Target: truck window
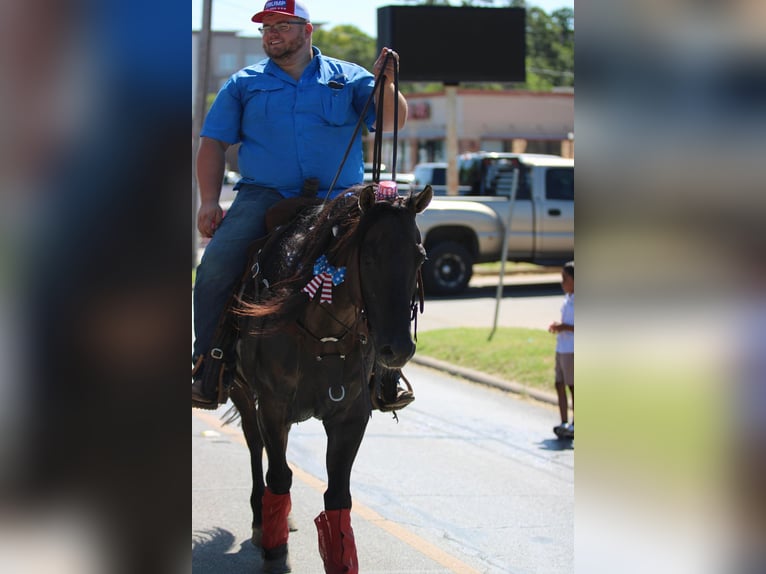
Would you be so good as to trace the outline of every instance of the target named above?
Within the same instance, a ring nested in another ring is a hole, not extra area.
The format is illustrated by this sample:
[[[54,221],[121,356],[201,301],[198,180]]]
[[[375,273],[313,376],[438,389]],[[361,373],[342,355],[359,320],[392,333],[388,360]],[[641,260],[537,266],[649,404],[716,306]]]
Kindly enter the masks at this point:
[[[501,169],[497,169],[492,178],[487,180],[487,184],[488,194],[493,195],[510,197],[513,182],[514,172],[512,167],[505,167]],[[520,179],[516,191],[515,200],[531,200],[530,189],[530,181],[529,183],[530,174],[529,170],[522,167],[520,170]]]
[[[574,170],[571,168],[549,168],[546,173],[546,199],[574,201]]]
[[[482,190],[481,189],[482,178],[481,167],[481,163],[474,160],[461,160],[459,162],[459,185],[464,186],[470,186],[470,190],[467,195],[480,195]]]

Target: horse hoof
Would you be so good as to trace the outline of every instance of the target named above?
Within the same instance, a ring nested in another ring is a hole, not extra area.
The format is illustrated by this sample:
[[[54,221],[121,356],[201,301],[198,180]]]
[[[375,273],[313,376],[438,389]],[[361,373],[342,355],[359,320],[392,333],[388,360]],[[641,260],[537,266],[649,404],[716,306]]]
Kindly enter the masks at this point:
[[[252,534],[251,541],[254,546],[260,548],[262,543],[262,529],[254,527],[252,530]]]
[[[287,555],[272,559],[264,559],[263,566],[263,574],[283,574],[291,572],[291,568],[288,555]]]

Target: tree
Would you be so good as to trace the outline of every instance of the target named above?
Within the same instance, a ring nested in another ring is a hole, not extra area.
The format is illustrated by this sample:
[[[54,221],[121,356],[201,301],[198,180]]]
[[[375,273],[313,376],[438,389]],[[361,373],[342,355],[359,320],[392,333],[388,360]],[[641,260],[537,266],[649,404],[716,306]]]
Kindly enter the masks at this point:
[[[377,56],[377,49],[376,40],[368,36],[356,26],[350,25],[339,25],[327,30],[320,28],[314,30],[313,37],[313,44],[319,48],[324,55],[337,58],[358,64],[371,70]]]
[[[555,11],[550,15],[537,6],[527,10],[527,22],[526,26],[527,40],[527,80],[525,88],[536,90],[546,90],[556,86],[574,86],[574,14],[570,8],[563,8]]]

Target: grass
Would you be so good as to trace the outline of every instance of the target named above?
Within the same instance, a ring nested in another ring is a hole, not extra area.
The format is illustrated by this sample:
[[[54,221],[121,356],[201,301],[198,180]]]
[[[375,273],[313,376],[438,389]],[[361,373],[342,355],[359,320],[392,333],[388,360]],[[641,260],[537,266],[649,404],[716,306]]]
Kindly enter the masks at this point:
[[[485,328],[459,328],[427,331],[418,333],[417,354],[449,362],[456,365],[470,368],[539,389],[553,391],[556,337],[543,330],[522,328],[498,328],[491,341],[488,341],[490,330]]]

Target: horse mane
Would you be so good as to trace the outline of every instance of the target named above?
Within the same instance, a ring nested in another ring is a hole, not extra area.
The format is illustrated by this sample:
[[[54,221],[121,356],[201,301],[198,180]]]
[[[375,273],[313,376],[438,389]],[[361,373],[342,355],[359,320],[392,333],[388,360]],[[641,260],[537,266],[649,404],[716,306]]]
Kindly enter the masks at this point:
[[[314,262],[325,253],[330,264],[336,266],[346,266],[355,249],[360,245],[366,231],[378,218],[376,214],[393,207],[400,208],[403,201],[377,202],[363,217],[359,204],[359,196],[364,184],[352,187],[328,203],[305,210],[281,231],[279,237],[264,249],[259,259],[261,274],[270,284],[261,297],[255,301],[240,301],[233,311],[240,315],[263,319],[256,333],[262,334],[275,332],[288,323],[293,322],[310,299],[301,290],[314,276],[313,270]]]

